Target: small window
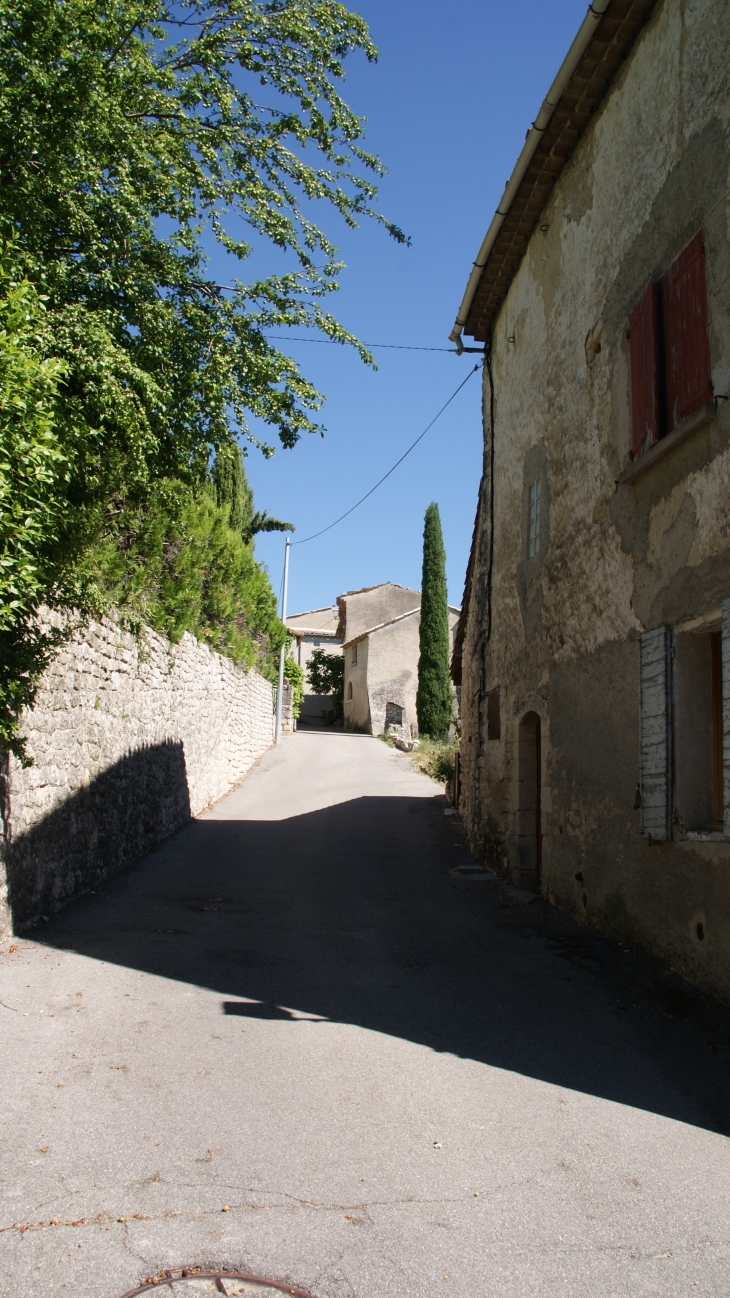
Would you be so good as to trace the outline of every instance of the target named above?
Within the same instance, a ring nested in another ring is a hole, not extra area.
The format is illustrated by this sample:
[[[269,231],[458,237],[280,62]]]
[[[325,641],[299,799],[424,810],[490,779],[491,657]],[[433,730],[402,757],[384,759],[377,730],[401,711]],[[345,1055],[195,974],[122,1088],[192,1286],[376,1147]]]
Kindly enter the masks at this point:
[[[358,658],[357,644],[354,644],[352,652],[352,664],[355,665],[357,664]]]
[[[528,500],[528,540],[527,553],[528,559],[537,555],[539,551],[540,539],[541,478],[538,478],[529,485]]]
[[[316,648],[320,647],[321,642],[320,641],[320,640],[315,639],[313,642],[313,646]]]
[[[347,697],[348,701],[353,699],[353,689],[352,682],[350,681],[347,688]]]

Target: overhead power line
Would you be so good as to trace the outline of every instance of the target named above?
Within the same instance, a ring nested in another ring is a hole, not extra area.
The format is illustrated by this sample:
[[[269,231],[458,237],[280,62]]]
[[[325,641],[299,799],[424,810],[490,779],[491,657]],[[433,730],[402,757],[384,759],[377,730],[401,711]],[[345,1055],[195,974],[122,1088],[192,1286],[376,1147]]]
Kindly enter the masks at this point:
[[[456,348],[430,347],[412,345],[378,344],[363,341],[363,347],[378,349],[413,350],[432,352],[440,352],[458,355],[459,353]],[[335,339],[284,336],[280,335],[264,334],[265,337],[278,341],[311,343],[329,345],[346,345],[343,341]]]
[[[460,384],[422,432],[408,448],[399,459],[368,492],[341,516],[325,528],[307,538],[292,543],[295,545],[304,544],[321,536],[336,526],[353,512],[379,488],[382,484],[408,456],[433,426],[480,366],[476,364],[466,377]]]

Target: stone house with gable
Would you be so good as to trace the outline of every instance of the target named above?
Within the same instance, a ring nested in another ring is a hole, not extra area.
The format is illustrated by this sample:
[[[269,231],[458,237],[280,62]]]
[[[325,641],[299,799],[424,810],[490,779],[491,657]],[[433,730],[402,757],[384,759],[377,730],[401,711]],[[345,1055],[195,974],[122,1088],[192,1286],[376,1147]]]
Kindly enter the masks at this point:
[[[454,680],[462,686],[461,811],[473,851],[522,887],[535,888],[573,916],[660,956],[698,985],[730,999],[730,153],[730,17],[726,0],[594,0],[529,135],[473,268],[452,337],[484,346],[485,463],[453,665]]]
[[[387,731],[404,740],[409,740],[418,734],[416,703],[418,675],[421,592],[389,582],[345,593],[338,598],[340,617],[338,628],[345,660],[344,687],[344,729],[379,735]],[[460,610],[449,607],[449,624],[453,643]]]

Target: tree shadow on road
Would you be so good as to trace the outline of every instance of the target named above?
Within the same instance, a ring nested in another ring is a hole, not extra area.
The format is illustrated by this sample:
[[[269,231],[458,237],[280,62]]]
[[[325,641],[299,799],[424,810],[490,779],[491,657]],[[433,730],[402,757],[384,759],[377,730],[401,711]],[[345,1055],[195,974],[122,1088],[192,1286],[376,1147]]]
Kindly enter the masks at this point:
[[[706,1041],[708,1030],[724,1031],[728,1017],[720,1010],[680,1020],[651,998],[652,981],[662,977],[658,967],[624,954],[616,945],[576,927],[541,900],[520,907],[500,881],[461,881],[449,869],[467,856],[456,829],[443,819],[442,798],[362,797],[304,815],[272,821],[202,819],[194,822],[95,897],[81,898],[55,917],[38,941],[221,993],[221,1013],[290,1021],[295,1049],[296,1020],[316,1018],[357,1025],[468,1059],[726,1133],[730,1130],[730,1112],[723,1052],[713,1051]]]

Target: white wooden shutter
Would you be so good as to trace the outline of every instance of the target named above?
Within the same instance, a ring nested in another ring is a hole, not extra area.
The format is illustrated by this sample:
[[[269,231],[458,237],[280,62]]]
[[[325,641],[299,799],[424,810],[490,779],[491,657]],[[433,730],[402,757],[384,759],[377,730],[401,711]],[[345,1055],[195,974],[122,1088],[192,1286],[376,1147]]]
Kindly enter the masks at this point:
[[[641,635],[640,666],[641,704],[640,709],[642,830],[656,840],[666,840],[670,835],[671,813],[671,628],[664,626]],[[728,727],[725,741],[730,750],[730,699],[728,705]],[[730,616],[728,633],[730,637]]]
[[[722,640],[721,663],[722,685],[722,719],[723,741],[722,745],[724,828],[724,834],[730,838],[730,598],[722,602]]]

